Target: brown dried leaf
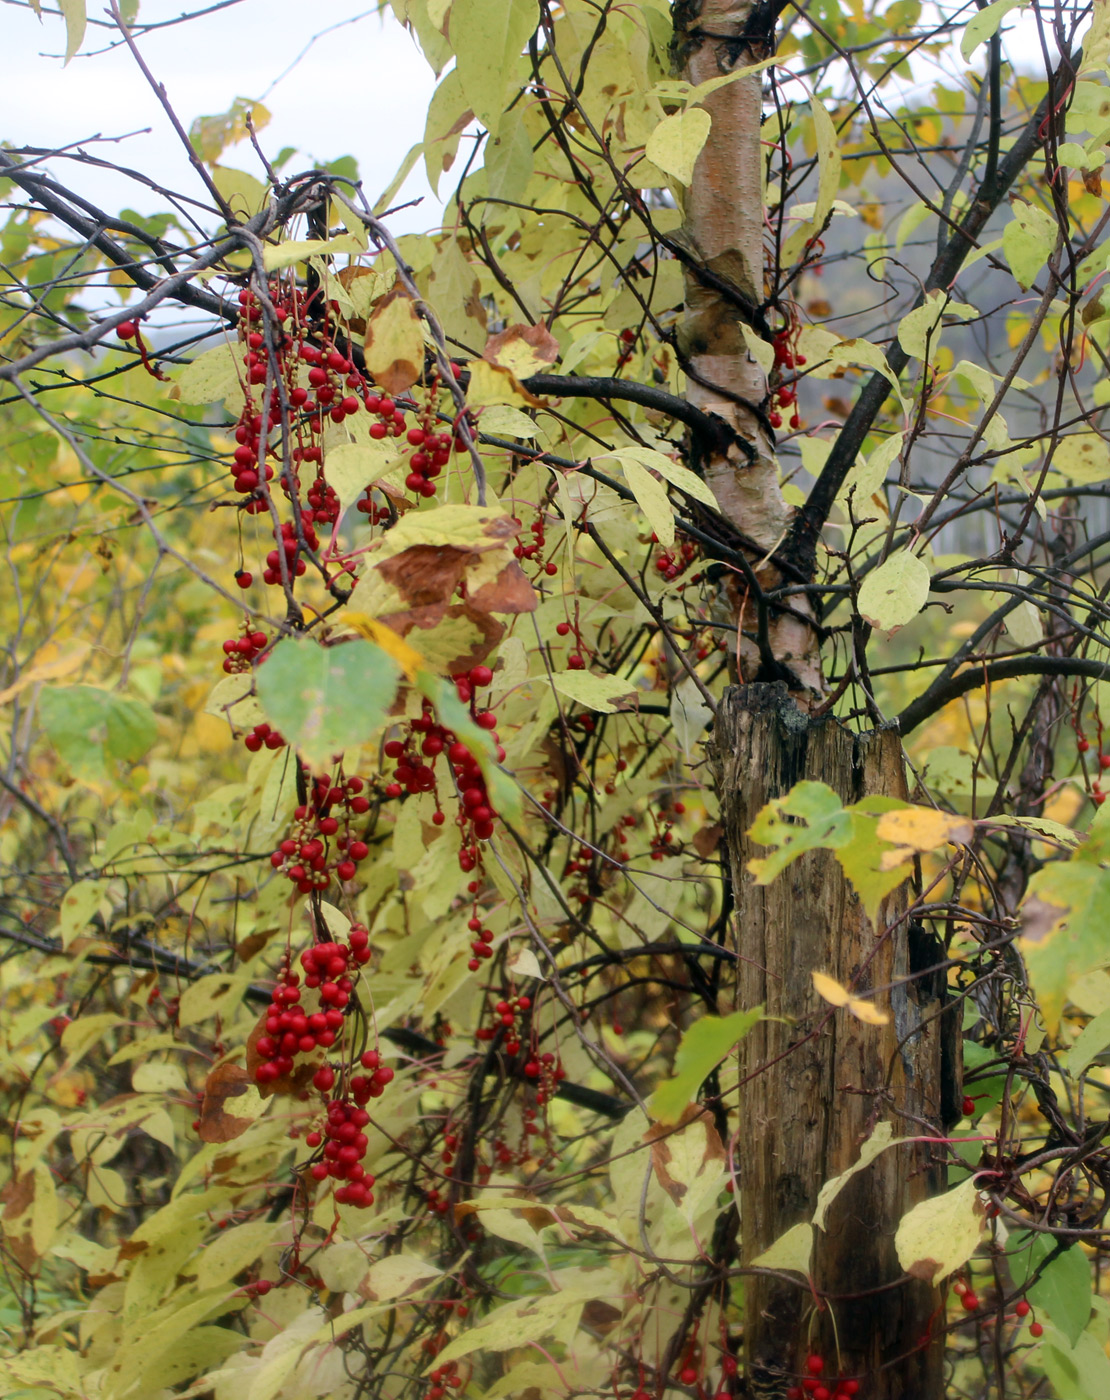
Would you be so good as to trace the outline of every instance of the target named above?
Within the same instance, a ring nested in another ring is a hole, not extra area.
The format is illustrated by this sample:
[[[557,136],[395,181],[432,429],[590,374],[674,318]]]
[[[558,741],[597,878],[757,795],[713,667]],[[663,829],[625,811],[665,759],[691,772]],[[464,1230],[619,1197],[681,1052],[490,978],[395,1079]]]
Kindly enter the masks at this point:
[[[542,366],[555,363],[559,357],[560,351],[558,342],[545,325],[541,322],[529,327],[518,323],[491,337],[483,350],[483,358],[490,363],[507,369],[518,379],[523,379],[540,370]]]
[[[707,859],[714,854],[718,847],[724,830],[719,823],[711,823],[699,829],[691,839],[691,843],[702,858]]]
[[[245,1094],[252,1084],[252,1077],[242,1066],[226,1063],[215,1068],[207,1077],[197,1131],[202,1141],[213,1143],[224,1143],[239,1137],[251,1124],[254,1119],[237,1117],[225,1110],[227,1100]]]
[[[538,605],[538,600],[535,590],[521,566],[513,559],[508,562],[495,579],[479,588],[468,596],[470,607],[476,611],[516,614],[535,611]]]
[[[417,609],[428,609],[442,604],[442,610],[433,619],[416,624],[424,627],[435,625],[462,579],[468,562],[474,557],[472,551],[462,547],[416,544],[374,566],[382,577],[396,589],[403,599]]]

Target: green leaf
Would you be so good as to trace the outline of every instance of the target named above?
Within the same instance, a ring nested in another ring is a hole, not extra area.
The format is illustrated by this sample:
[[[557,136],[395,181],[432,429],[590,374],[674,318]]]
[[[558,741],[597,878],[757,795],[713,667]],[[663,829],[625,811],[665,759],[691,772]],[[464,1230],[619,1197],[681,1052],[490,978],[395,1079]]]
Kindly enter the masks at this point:
[[[75,938],[85,933],[94,914],[98,912],[107,892],[107,881],[86,880],[73,885],[64,896],[59,907],[59,930],[63,948],[68,948]]]
[[[1003,248],[1013,274],[1023,290],[1028,289],[1034,282],[1038,273],[1055,246],[1058,233],[1056,221],[1047,211],[1016,200],[1011,207],[1014,217],[1003,230]]]
[[[258,669],[256,685],[259,699],[271,724],[311,762],[326,762],[334,755],[368,740],[386,720],[401,676],[396,663],[378,646],[361,640],[327,648],[311,641],[284,640]]]
[[[667,548],[673,545],[675,537],[675,527],[673,514],[667,495],[666,487],[653,476],[639,461],[622,453],[620,457],[621,466],[629,486],[660,544]]]
[[[150,707],[140,701],[90,686],[44,688],[39,703],[43,729],[60,756],[75,775],[91,778],[107,776],[107,759],[119,762],[136,762],[146,754],[157,738],[157,725]]]
[[[901,321],[898,328],[898,339],[904,351],[909,355],[922,359],[929,353],[934,357],[939,346],[942,317],[947,315],[967,320],[979,315],[975,308],[963,303],[953,302],[944,291],[934,291],[929,293],[924,303],[907,314]]]
[[[862,1145],[859,1158],[846,1170],[823,1184],[819,1192],[813,1218],[813,1225],[822,1230],[826,1229],[828,1211],[834,1200],[855,1175],[868,1167],[873,1160],[888,1148],[906,1140],[901,1138],[894,1138],[892,1125],[887,1121],[880,1121],[870,1136]]]
[[[691,183],[695,164],[708,138],[712,123],[711,115],[703,108],[693,107],[681,113],[664,118],[648,137],[645,148],[646,158],[684,187]]]
[[[1038,1356],[1057,1395],[1072,1400],[1092,1400],[1110,1395],[1110,1361],[1097,1338],[1088,1333],[1082,1335],[1074,1349],[1069,1349],[1064,1335],[1055,1328],[1048,1328]]]
[[[632,446],[611,454],[624,466],[627,460],[656,472],[665,479],[688,495],[715,510],[720,509],[711,489],[703,479],[684,465],[675,462],[663,453],[652,449]]]
[[[170,395],[185,404],[206,405],[241,392],[244,372],[242,363],[231,345],[223,344],[201,354],[174,376],[174,389]]]
[[[1066,1067],[1069,1074],[1078,1079],[1096,1057],[1110,1045],[1110,1007],[1097,1015],[1087,1024],[1076,1039],[1067,1056]]]
[[[811,1269],[814,1234],[813,1226],[807,1222],[800,1222],[789,1229],[770,1246],[751,1261],[752,1267],[794,1271],[809,1277]]]
[[[833,210],[840,184],[842,166],[839,139],[834,123],[823,103],[817,96],[810,102],[818,160],[818,190],[816,200],[810,205],[797,205],[793,230],[783,246],[781,257],[783,265],[789,265],[802,253],[808,241],[822,229]]]
[[[1010,11],[1024,4],[1027,0],[994,0],[988,6],[972,16],[966,25],[961,43],[961,55],[967,61],[977,47],[997,33],[1002,21]]]
[[[882,631],[891,632],[903,626],[919,614],[928,598],[930,576],[928,567],[920,557],[907,549],[891,556],[866,576],[859,592],[858,603],[860,614],[871,624]]]
[[[216,164],[212,169],[212,179],[218,191],[238,217],[245,220],[262,210],[267,200],[269,187],[247,172]]]
[[[786,796],[771,801],[760,811],[749,833],[757,841],[775,848],[770,856],[752,859],[748,865],[758,884],[768,884],[805,852],[817,849],[831,849],[862,902],[869,918],[874,921],[881,901],[908,877],[909,866],[883,869],[883,856],[895,847],[877,836],[878,820],[884,812],[907,808],[907,804],[893,798],[869,797],[845,809],[834,791],[825,784],[806,780],[797,784]]]
[[[1027,1296],[1038,1312],[1046,1314],[1074,1348],[1089,1323],[1093,1296],[1090,1260],[1078,1243],[1073,1245],[1046,1264],[1038,1280],[1027,1289]],[[1027,1277],[1032,1276],[1037,1267],[1052,1253],[1055,1242],[1054,1236],[1035,1234],[1030,1248]]]
[[[1110,963],[1105,933],[1105,911],[1110,905],[1110,851],[1110,810],[1100,806],[1088,830],[1088,839],[1073,852],[1069,859],[1050,862],[1032,877],[1022,910],[1023,924],[1021,944],[1031,979],[1050,1027],[1057,1025],[1071,982]]]
[[[823,783],[805,780],[797,784],[782,798],[773,799],[762,808],[748,834],[756,841],[774,848],[773,855],[749,860],[748,867],[759,885],[767,885],[804,852],[821,848],[833,849],[848,842],[852,835],[850,816],[832,788]]]
[[[621,707],[616,702],[636,696],[636,686],[620,676],[598,675],[582,670],[568,670],[551,673],[550,681],[557,691],[578,704],[602,713],[612,713]]]
[[[463,93],[474,115],[494,135],[498,130],[511,92],[519,89],[523,67],[521,56],[539,22],[539,10],[532,0],[453,0],[449,19],[449,37],[456,54],[456,65]]]
[[[267,244],[263,250],[263,262],[267,270],[279,270],[317,255],[343,253],[356,255],[364,251],[365,245],[359,238],[349,233],[345,233],[326,240],[313,239],[307,240],[288,240],[279,244]]]
[[[697,1021],[684,1032],[676,1052],[674,1076],[659,1085],[649,1102],[652,1115],[659,1122],[670,1125],[679,1122],[688,1104],[693,1101],[702,1082],[763,1016],[763,1007],[741,1011],[727,1017],[706,1016]]]
[[[86,0],[60,0],[60,7],[65,20],[67,35],[65,61],[66,65],[77,52],[83,40],[86,27]]]

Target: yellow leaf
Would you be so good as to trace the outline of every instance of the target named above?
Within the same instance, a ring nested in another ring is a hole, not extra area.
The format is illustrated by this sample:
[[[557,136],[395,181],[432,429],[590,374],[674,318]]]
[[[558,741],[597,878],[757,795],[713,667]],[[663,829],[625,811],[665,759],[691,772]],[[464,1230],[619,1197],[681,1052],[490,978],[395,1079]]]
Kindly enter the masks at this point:
[[[972,826],[967,818],[923,807],[911,807],[883,813],[878,820],[876,834],[880,840],[891,843],[897,849],[883,853],[880,864],[882,870],[891,870],[908,860],[913,854],[931,852],[947,844],[956,842],[965,843],[971,839]]]
[[[974,1177],[970,1177],[953,1190],[917,1204],[900,1222],[895,1238],[895,1245],[899,1260],[906,1273],[935,1284],[961,1267],[971,1256],[979,1243],[985,1216],[985,1207]]]
[[[363,613],[347,610],[342,616],[342,621],[361,636],[377,645],[393,659],[410,680],[414,680],[417,673],[429,669],[425,658],[396,632],[387,625]]]
[[[65,61],[66,65],[79,49],[84,37],[86,26],[86,0],[60,0],[60,7],[66,23],[67,36]]]
[[[815,989],[822,998],[834,1006],[841,1007],[847,1006],[852,999],[850,992],[834,979],[825,974],[814,971],[811,975]]]
[[[888,1023],[889,1016],[877,1008],[872,1002],[853,996],[847,989],[834,979],[826,974],[814,971],[811,975],[815,989],[822,998],[834,1006],[845,1008],[861,1022],[872,1025],[883,1025]]]
[[[48,680],[54,680],[73,672],[83,664],[88,655],[90,649],[87,643],[81,643],[73,649],[50,660],[43,661],[23,672],[14,683],[0,692],[0,704],[8,702],[29,686]]]
[[[645,152],[647,159],[682,185],[689,185],[692,180],[695,163],[708,138],[712,122],[711,116],[704,108],[694,107],[682,113],[667,117],[653,130],[646,143]]]
[[[536,407],[542,402],[526,391],[510,369],[481,360],[476,360],[469,363],[470,378],[467,390],[467,401],[474,408],[497,404],[515,407],[525,406]]]
[[[424,341],[419,318],[414,303],[406,294],[396,292],[381,301],[368,322],[365,344],[366,370],[380,387],[390,394],[402,393],[414,384],[422,372],[424,363]]]

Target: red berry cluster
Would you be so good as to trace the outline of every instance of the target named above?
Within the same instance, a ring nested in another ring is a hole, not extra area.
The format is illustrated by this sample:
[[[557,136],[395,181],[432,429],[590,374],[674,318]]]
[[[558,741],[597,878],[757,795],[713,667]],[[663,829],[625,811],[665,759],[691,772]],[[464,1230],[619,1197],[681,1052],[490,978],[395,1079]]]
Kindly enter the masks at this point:
[[[498,1000],[494,1007],[494,1021],[492,1025],[480,1027],[475,1034],[478,1041],[491,1041],[499,1029],[505,1030],[504,1049],[507,1055],[516,1055],[520,1049],[520,1029],[518,1025],[518,1017],[523,1017],[531,1010],[532,1004],[531,998],[527,996]],[[475,915],[470,921],[469,926],[472,931],[481,930],[481,920]],[[470,970],[477,970],[476,966]]]
[[[655,829],[650,838],[651,860],[660,861],[668,855],[676,852],[678,848],[674,843],[673,823],[670,817],[684,815],[687,809],[681,801],[671,804],[669,810],[662,808],[658,813],[650,812]]]
[[[852,1379],[824,1377],[826,1363],[819,1354],[810,1354],[806,1360],[806,1375],[801,1384],[788,1388],[786,1392],[787,1400],[803,1400],[807,1395],[814,1400],[849,1400],[858,1394],[860,1387],[859,1380]]]
[[[554,1052],[547,1051],[538,1056],[533,1054],[524,1065],[524,1073],[527,1077],[538,1081],[536,1096],[536,1103],[541,1106],[548,1102],[554,1095],[557,1084],[565,1078],[565,1071]]]
[[[543,553],[546,541],[546,524],[542,509],[537,514],[530,527],[533,542],[527,545],[517,544],[512,551],[518,560],[543,562]],[[548,561],[543,567],[543,573],[549,576],[556,576],[559,566],[553,561]]]
[[[283,872],[302,894],[327,887],[332,871],[340,881],[354,879],[358,865],[370,852],[367,843],[351,834],[352,818],[366,813],[371,805],[362,779],[357,776],[345,777],[340,770],[334,778],[326,774],[311,779],[310,801],[294,809],[294,828],[271,855],[271,867]]]
[[[672,549],[664,549],[655,561],[655,568],[663,579],[670,581],[678,577],[698,555],[698,548],[691,540],[683,539],[678,544],[677,552]]]
[[[225,657],[222,668],[225,673],[231,674],[249,671],[267,646],[269,640],[264,632],[252,631],[245,627],[243,635],[237,638],[229,638],[223,642],[222,647]]]
[[[1110,754],[1104,751],[1101,717],[1098,715],[1098,741],[1096,757],[1099,772],[1104,772],[1110,768]],[[1102,788],[1097,775],[1090,787],[1090,796],[1093,803],[1097,806],[1101,806],[1107,798],[1107,793]],[[1085,755],[1091,750],[1091,741],[1077,728],[1077,737],[1076,746],[1080,755]]]
[[[432,430],[433,416],[431,412],[426,412],[422,425],[408,429],[407,442],[416,449],[410,458],[409,465],[410,469],[405,482],[407,489],[422,497],[434,497],[436,490],[434,479],[449,461],[452,438],[450,433],[438,434]]]
[[[262,577],[265,584],[275,586],[282,584],[282,553],[286,562],[286,575],[290,580],[304,576],[308,564],[301,554],[301,545],[294,522],[286,521],[281,524],[281,549],[274,548],[268,552]],[[304,545],[314,552],[318,547],[318,538],[305,511],[302,515],[302,530]]]
[[[354,1103],[336,1099],[328,1102],[323,1133],[315,1130],[306,1135],[306,1143],[313,1148],[323,1145],[322,1159],[312,1164],[310,1174],[319,1183],[330,1177],[345,1183],[335,1189],[334,1195],[337,1202],[363,1209],[374,1202],[372,1191],[375,1181],[362,1164],[369,1140],[363,1130],[370,1122],[370,1116],[365,1108]]]
[[[356,501],[356,510],[361,513],[367,515],[371,525],[377,525],[389,520],[391,516],[389,508],[384,505],[379,506],[373,498],[373,489],[368,487],[361,497]]]
[[[300,975],[286,968],[273,989],[265,1024],[266,1033],[257,1040],[256,1049],[262,1060],[255,1070],[255,1079],[260,1084],[270,1083],[292,1072],[297,1054],[311,1054],[319,1048],[329,1048],[335,1041],[344,1018],[343,1014],[353,982],[343,973],[338,984],[328,984],[328,997],[321,993],[321,1009],[310,1013],[301,1005]],[[341,965],[345,970],[347,963],[344,957]]]
[[[244,737],[244,744],[248,751],[252,753],[258,752],[264,747],[271,750],[276,750],[285,746],[286,741],[279,731],[275,730],[266,722],[257,723]]]
[[[791,383],[782,383],[784,374],[806,364],[806,356],[797,352],[797,341],[801,326],[793,316],[788,322],[772,339],[774,358],[772,380],[775,386],[772,391],[772,405],[768,420],[775,429],[781,427],[784,413],[791,409],[790,426],[796,429],[801,427],[801,420],[796,408],[796,392]]]
[[[432,1370],[429,1374],[430,1386],[425,1395],[425,1400],[442,1400],[449,1390],[461,1389],[466,1383],[464,1377],[458,1373],[458,1361],[450,1361]]]

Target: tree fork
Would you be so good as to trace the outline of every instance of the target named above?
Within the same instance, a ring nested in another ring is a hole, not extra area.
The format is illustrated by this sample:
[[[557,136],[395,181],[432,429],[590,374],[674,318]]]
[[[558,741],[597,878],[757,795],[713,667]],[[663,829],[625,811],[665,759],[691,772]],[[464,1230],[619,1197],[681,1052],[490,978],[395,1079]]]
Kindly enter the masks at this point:
[[[803,779],[825,782],[848,804],[866,796],[907,797],[901,743],[895,727],[855,735],[831,718],[812,719],[799,710],[782,685],[757,684],[727,691],[717,715],[711,749],[736,900],[739,1008],[763,1005],[768,1016],[740,1043],[740,1130],[736,1140],[743,1262],[747,1266],[789,1228],[812,1218],[821,1186],[853,1165],[878,1122],[890,1122],[894,1137],[928,1135],[942,1123],[943,974],[915,974],[940,962],[927,934],[909,922],[906,885],[885,899],[873,928],[831,851],[810,851],[768,886],[757,886],[747,863],[764,850],[747,835],[760,809]],[[934,1400],[943,1395],[943,1309],[936,1289],[903,1273],[894,1251],[894,1231],[908,1208],[945,1185],[941,1154],[920,1143],[889,1148],[852,1179],[832,1203],[824,1231],[816,1231],[813,1275],[819,1306],[805,1284],[766,1274],[746,1279],[744,1337],[748,1396],[780,1400],[803,1372],[807,1353],[824,1356],[828,1373],[858,1378],[867,1400]],[[824,972],[857,992],[880,989],[876,1004],[890,1013],[886,1026],[869,1026],[819,999],[811,973]]]

